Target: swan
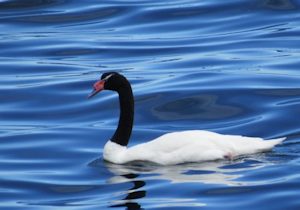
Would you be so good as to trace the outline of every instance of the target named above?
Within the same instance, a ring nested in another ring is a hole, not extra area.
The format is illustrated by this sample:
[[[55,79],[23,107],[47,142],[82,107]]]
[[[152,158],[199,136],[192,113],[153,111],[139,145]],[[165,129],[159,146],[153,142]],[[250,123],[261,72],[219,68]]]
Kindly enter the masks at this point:
[[[192,130],[168,133],[148,142],[133,146],[128,148],[127,146],[131,135],[133,125],[134,113],[134,99],[131,86],[126,77],[116,72],[107,72],[102,74],[101,79],[94,83],[92,92],[87,98],[91,98],[101,91],[106,90],[116,91],[119,95],[120,111],[120,115],[117,129],[112,137],[105,145],[103,151],[103,156],[104,160],[117,164],[125,164],[134,161],[147,161],[162,165],[172,165],[191,162],[200,162],[217,160],[222,159],[232,159],[239,156],[262,152],[270,150],[276,145],[281,143],[286,137],[268,140],[260,138],[231,135],[225,135],[203,130]]]

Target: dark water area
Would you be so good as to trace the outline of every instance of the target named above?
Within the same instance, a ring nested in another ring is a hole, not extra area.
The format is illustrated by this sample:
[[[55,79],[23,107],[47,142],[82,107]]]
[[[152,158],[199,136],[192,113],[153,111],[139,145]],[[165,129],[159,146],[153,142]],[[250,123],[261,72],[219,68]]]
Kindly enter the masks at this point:
[[[66,0],[0,0],[0,7],[0,209],[7,209],[217,209],[300,209],[300,108],[300,0],[231,0],[225,1],[209,0],[167,0],[163,1],[149,0],[112,0],[104,1],[88,0],[84,1]],[[270,152],[242,157],[237,160],[187,164],[172,166],[159,166],[148,164],[115,165],[103,161],[102,155],[103,147],[116,128],[119,110],[116,94],[107,91],[90,100],[86,99],[94,83],[105,71],[116,71],[125,75],[132,82],[136,103],[135,125],[130,146],[142,143],[168,132],[184,130],[203,129],[221,133],[272,138],[286,136],[287,140]]]

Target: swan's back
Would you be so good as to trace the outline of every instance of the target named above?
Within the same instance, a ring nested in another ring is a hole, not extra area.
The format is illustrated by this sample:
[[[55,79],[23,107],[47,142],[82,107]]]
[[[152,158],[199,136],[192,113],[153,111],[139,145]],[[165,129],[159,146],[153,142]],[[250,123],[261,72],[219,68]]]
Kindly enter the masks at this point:
[[[168,165],[189,162],[198,162],[214,160],[228,158],[232,158],[236,156],[256,153],[271,150],[276,145],[282,142],[285,138],[269,140],[265,140],[261,138],[246,137],[231,135],[224,135],[208,131],[196,130],[187,131],[168,133],[157,138],[149,142],[137,145],[127,149],[120,146],[120,148],[112,142],[107,143],[104,150],[104,158],[109,161],[120,164],[138,160],[145,161],[149,161],[164,165]]]

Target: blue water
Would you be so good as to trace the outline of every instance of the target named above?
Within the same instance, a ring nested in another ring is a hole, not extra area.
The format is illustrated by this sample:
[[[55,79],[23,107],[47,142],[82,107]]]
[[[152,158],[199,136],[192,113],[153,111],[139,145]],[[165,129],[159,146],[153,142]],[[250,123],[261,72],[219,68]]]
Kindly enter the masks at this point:
[[[226,1],[210,0],[110,0],[104,1],[88,0],[84,1],[66,0],[0,0],[0,7],[0,167],[0,208],[5,210],[20,209],[145,209],[288,209],[300,209],[300,68],[300,0],[230,0]],[[102,158],[102,148],[115,130],[118,119],[118,100],[116,94],[106,91],[87,101],[93,83],[106,71],[117,71],[127,76],[133,86],[136,103],[135,125],[130,145],[135,145],[147,141],[167,132],[194,129],[203,129],[223,133],[271,138],[287,136],[287,140],[271,152],[243,157],[233,161],[222,161],[159,167],[151,164],[115,165],[104,162]]]

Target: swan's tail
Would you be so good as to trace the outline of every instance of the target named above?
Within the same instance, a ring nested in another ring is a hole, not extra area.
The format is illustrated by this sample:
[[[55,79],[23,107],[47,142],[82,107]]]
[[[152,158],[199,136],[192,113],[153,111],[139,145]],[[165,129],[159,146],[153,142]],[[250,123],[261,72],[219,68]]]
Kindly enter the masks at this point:
[[[262,151],[266,151],[270,150],[277,145],[282,143],[286,138],[287,137],[283,137],[281,138],[272,139],[268,140],[264,140],[263,143],[261,150]]]
[[[280,144],[285,140],[286,140],[286,137],[280,137],[282,138],[272,139],[265,141],[266,142],[271,146],[273,147],[274,146]]]

